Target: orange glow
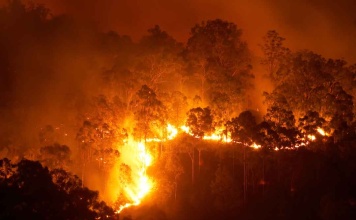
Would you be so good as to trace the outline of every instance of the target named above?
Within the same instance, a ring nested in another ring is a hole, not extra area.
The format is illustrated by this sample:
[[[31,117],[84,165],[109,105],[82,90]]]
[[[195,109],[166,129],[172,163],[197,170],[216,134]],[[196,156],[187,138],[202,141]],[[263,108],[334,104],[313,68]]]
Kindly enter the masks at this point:
[[[315,135],[307,135],[308,139],[312,141],[316,140],[316,139]]]
[[[208,134],[203,136],[202,139],[204,140],[221,141],[227,143],[228,143],[232,142],[231,135],[231,133],[230,132],[226,133],[224,133],[224,129],[222,128],[216,128],[214,133]],[[187,134],[194,136],[189,127],[184,125],[180,127],[181,130]]]
[[[184,125],[180,127],[181,130],[188,134],[192,135],[192,134],[189,127],[188,127]]]
[[[228,133],[224,132],[224,128],[216,128],[214,133],[213,133],[209,135],[206,135],[202,138],[205,140],[221,141],[227,143],[228,143],[232,142],[231,135],[231,134],[229,131]]]
[[[130,138],[127,145],[125,145],[121,151],[123,155],[125,161],[117,162],[118,163],[124,163],[128,165],[131,169],[131,182],[123,185],[117,182],[118,186],[117,184],[112,191],[119,195],[121,191],[127,198],[130,202],[120,206],[116,213],[119,213],[126,208],[139,205],[144,197],[150,192],[153,186],[152,182],[146,173],[147,169],[152,163],[153,159],[152,156],[146,148],[145,144],[142,142],[136,142]],[[118,173],[114,173],[116,177],[121,175]]]
[[[165,139],[153,138],[147,138],[145,142],[137,142],[130,138],[124,143],[126,147],[121,151],[126,159],[124,163],[130,166],[132,173],[131,172],[132,183],[126,184],[125,186],[121,186],[124,194],[131,202],[121,205],[117,211],[119,213],[126,208],[139,205],[144,197],[146,197],[150,192],[153,186],[152,182],[146,173],[147,168],[152,164],[153,160],[152,156],[146,148],[145,143],[154,142],[163,142],[167,140],[173,140],[181,131],[189,135],[194,136],[189,127],[184,125],[179,130],[174,126],[170,124],[167,124],[167,133]],[[236,142],[231,139],[231,133],[224,130],[224,128],[217,128],[214,133],[209,134],[202,137],[203,140],[216,141],[227,143]],[[249,147],[256,149],[260,149],[262,146],[253,142]],[[328,135],[322,128],[317,128],[319,133],[324,136]],[[307,135],[308,140],[315,141],[317,137],[314,135]],[[305,141],[296,147],[309,145],[309,141]],[[278,152],[279,148],[276,147],[273,149]],[[247,144],[237,142],[239,143],[248,146]],[[118,176],[121,174],[116,174],[114,175]],[[292,148],[284,148],[287,149],[294,149]]]
[[[322,128],[319,128],[317,129],[318,133],[319,133],[323,136],[329,136],[329,134],[325,132]]]
[[[178,129],[172,125],[170,124],[168,124],[167,127],[167,139],[170,140],[174,139],[177,135],[178,133]]]
[[[214,133],[210,135],[207,135],[203,136],[203,140],[210,140],[219,141],[223,138],[219,135]]]
[[[261,148],[261,145],[259,145],[255,143],[254,143],[249,147],[255,148],[253,149],[257,149]]]

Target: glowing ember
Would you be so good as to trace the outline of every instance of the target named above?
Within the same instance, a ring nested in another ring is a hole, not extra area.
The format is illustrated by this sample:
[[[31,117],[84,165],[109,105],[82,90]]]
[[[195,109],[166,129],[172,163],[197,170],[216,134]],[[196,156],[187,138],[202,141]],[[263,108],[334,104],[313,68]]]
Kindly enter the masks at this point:
[[[322,128],[319,128],[317,129],[318,133],[319,133],[323,136],[329,136],[329,134],[325,132]]]
[[[253,149],[257,149],[261,148],[261,145],[259,145],[255,143],[254,143],[249,147],[255,148]]]
[[[315,135],[309,135],[307,136],[309,140],[313,141],[317,139],[316,138]]]

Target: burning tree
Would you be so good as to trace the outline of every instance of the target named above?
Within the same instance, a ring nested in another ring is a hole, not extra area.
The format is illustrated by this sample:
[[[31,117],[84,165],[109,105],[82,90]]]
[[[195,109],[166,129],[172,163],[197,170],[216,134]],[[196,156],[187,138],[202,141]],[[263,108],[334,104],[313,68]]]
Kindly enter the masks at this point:
[[[143,85],[139,91],[137,92],[136,97],[132,103],[131,102],[131,107],[133,110],[136,121],[134,132],[134,136],[139,140],[143,140],[146,142],[148,138],[153,138],[157,137],[162,138],[163,136],[163,129],[165,128],[166,118],[166,111],[165,107],[160,100],[158,100],[155,92],[146,85]]]

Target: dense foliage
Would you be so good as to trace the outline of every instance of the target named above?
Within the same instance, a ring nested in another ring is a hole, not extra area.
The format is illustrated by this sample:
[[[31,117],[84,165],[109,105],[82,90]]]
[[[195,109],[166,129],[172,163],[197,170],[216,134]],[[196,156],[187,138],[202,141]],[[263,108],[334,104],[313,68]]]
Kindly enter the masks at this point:
[[[78,177],[70,174],[63,170],[57,169],[50,171],[46,168],[42,167],[40,163],[35,161],[23,160],[16,164],[12,164],[7,158],[0,160],[1,171],[0,176],[0,219],[94,219],[116,219],[117,217],[113,209],[109,207],[103,202],[98,201],[98,193],[90,190],[82,186],[82,183]]]
[[[138,42],[112,31],[104,33],[87,23],[77,21],[67,15],[51,15],[46,6],[23,3],[19,0],[10,0],[0,11],[0,157],[5,159],[0,160],[0,219],[118,219],[111,207],[117,208],[128,200],[122,194],[108,205],[101,201],[113,197],[108,189],[112,169],[118,168],[117,181],[126,186],[132,181],[132,171],[123,158],[124,147],[130,138],[145,142],[154,157],[154,165],[146,172],[155,180],[155,186],[147,199],[138,207],[132,208],[119,217],[125,219],[322,219],[356,219],[356,129],[355,112],[356,65],[350,65],[343,59],[329,59],[310,50],[292,51],[283,44],[287,40],[272,29],[262,38],[262,57],[258,57],[243,40],[243,32],[236,24],[219,19],[205,21],[193,26],[186,44],[180,43],[158,26],[153,26]],[[177,127],[184,125],[190,128],[190,134],[182,132],[173,140],[168,140],[167,122]],[[204,136],[213,133],[221,135],[221,140],[215,142],[204,140]],[[257,85],[270,84],[271,90],[261,92]],[[166,141],[148,143],[149,138]],[[224,143],[228,133],[232,142]],[[86,187],[98,189],[100,193],[90,190]],[[256,75],[263,81],[257,83]],[[251,95],[259,92],[258,98]],[[257,150],[249,146],[260,146]]]

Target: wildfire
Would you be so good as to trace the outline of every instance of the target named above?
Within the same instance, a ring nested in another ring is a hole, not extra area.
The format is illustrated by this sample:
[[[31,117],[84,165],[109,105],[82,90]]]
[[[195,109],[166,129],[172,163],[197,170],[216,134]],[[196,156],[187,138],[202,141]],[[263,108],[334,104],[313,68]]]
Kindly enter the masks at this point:
[[[229,132],[226,133],[224,130],[224,128],[219,128],[215,129],[215,132],[209,135],[205,135],[203,136],[203,140],[207,140],[220,141],[227,143],[228,143],[232,142],[231,135],[231,133]]]
[[[315,135],[307,135],[308,139],[312,141],[316,140],[316,139]]]
[[[329,136],[329,133],[325,132],[322,128],[318,127],[320,128],[317,128],[317,132],[322,136]],[[307,134],[307,138],[312,141],[315,141],[316,140],[316,136],[314,135],[309,134],[308,136]]]
[[[318,128],[317,131],[317,132],[323,136],[329,136],[329,134],[325,132],[322,128]]]
[[[220,135],[214,133],[210,135],[207,135],[203,136],[203,140],[211,140],[218,141],[222,139]]]
[[[178,133],[178,129],[173,126],[174,125],[168,124],[167,127],[167,139],[170,140],[174,139],[177,135]]]
[[[124,151],[125,156],[132,158],[126,162],[131,168],[132,172],[131,176],[132,178],[132,183],[125,185],[123,190],[128,198],[131,202],[121,205],[117,211],[119,213],[126,208],[139,205],[144,197],[151,191],[152,187],[152,182],[146,173],[147,169],[151,164],[153,159],[150,153],[146,148],[145,143],[151,142],[161,142],[174,139],[178,134],[179,132],[183,132],[192,136],[193,136],[192,132],[188,126],[181,126],[179,131],[175,126],[167,123],[166,132],[166,137],[162,139],[158,138],[147,138],[145,142],[137,142],[131,139],[126,142],[128,146],[129,151],[127,152]],[[216,129],[214,133],[209,134],[202,137],[203,140],[220,141],[226,143],[230,143],[234,141],[231,138],[231,133],[227,132],[222,128]],[[329,134],[325,132],[322,128],[318,128],[317,132],[323,136],[328,136]],[[261,145],[254,143],[248,147],[255,149],[260,149]],[[316,136],[308,134],[307,137],[310,141],[316,140]],[[308,142],[303,142],[300,146],[304,146],[308,144]],[[279,150],[277,147],[273,150],[277,151]],[[133,152],[132,149],[136,149]]]
[[[151,165],[152,161],[152,157],[149,152],[146,148],[145,144],[141,142],[135,142],[131,139],[131,147],[134,146],[136,147],[135,154],[132,158],[131,165],[132,173],[132,177],[133,183],[128,185],[124,187],[125,194],[131,202],[121,205],[117,211],[119,213],[126,208],[139,205],[144,197],[149,193],[152,188],[152,182],[146,174],[147,168]]]
[[[259,145],[255,143],[254,143],[249,147],[255,148],[253,149],[257,149],[261,148],[261,145]]]
[[[181,130],[188,134],[193,135],[190,130],[190,128],[184,125],[180,127]]]

